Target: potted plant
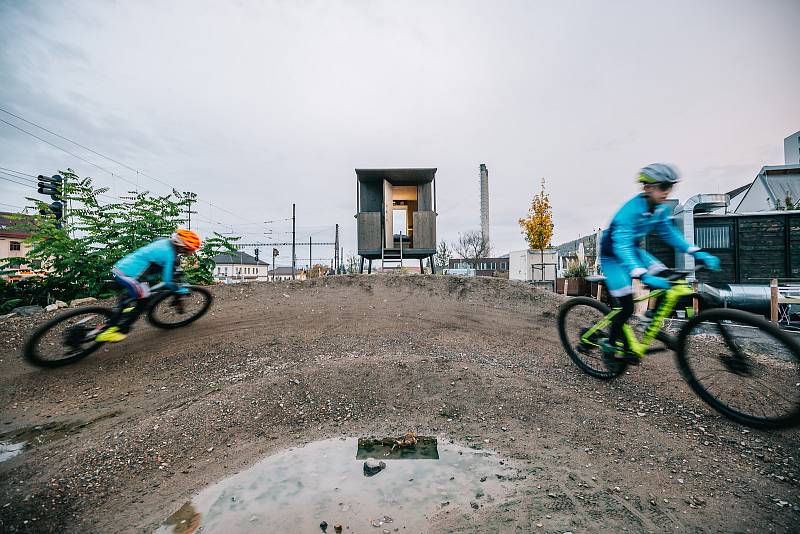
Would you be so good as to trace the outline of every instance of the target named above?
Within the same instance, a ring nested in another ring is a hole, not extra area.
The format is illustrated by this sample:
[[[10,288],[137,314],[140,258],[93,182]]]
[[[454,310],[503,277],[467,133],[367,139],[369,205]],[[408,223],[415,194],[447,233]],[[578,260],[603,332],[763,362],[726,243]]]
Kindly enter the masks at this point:
[[[564,275],[564,280],[567,284],[567,294],[575,296],[586,295],[590,285],[586,282],[585,277],[589,275],[589,271],[587,263],[576,260],[570,260]],[[563,294],[563,281],[560,285],[561,291]]]

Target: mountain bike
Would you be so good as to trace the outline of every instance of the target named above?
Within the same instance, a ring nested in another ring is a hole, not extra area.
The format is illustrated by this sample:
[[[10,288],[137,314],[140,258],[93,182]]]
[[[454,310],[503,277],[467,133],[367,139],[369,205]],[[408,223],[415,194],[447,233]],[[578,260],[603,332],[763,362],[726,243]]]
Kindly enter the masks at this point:
[[[136,304],[135,300],[127,296],[120,299],[115,307],[92,306],[82,307],[70,310],[43,324],[32,333],[24,346],[23,355],[28,362],[38,367],[57,367],[73,363],[87,356],[98,349],[104,343],[95,339],[98,334],[118,321],[124,311],[128,311]],[[160,283],[152,287],[151,294],[138,305],[149,323],[158,328],[165,329],[173,329],[185,326],[197,320],[207,312],[213,300],[211,293],[205,288],[181,284],[189,293],[179,294]]]
[[[670,289],[649,290],[649,294],[635,299],[635,303],[655,298],[658,304],[651,318],[637,318],[640,338],[632,326],[633,319],[623,326],[623,346],[629,355],[641,358],[652,353],[674,351],[679,371],[690,387],[702,400],[723,415],[743,425],[765,429],[789,428],[800,424],[800,343],[797,337],[781,329],[761,316],[740,310],[725,308],[708,309],[683,321],[678,319],[670,321],[671,327],[665,327],[665,323],[679,303],[691,298],[703,299],[703,294],[695,292],[686,278],[695,271],[669,271],[665,276],[672,284]],[[568,355],[581,370],[598,379],[610,380],[625,372],[628,364],[604,353],[600,346],[607,338],[612,318],[622,311],[589,297],[575,297],[564,303],[559,309],[558,322],[559,335]],[[602,283],[605,277],[591,277],[586,279]],[[655,340],[662,345],[653,346]]]

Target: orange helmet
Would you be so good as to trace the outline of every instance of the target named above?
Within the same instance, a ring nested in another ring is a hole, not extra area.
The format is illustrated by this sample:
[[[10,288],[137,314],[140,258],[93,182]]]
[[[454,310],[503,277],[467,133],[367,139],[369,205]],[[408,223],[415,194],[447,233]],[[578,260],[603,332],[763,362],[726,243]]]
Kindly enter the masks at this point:
[[[193,252],[198,250],[201,246],[202,242],[198,234],[194,231],[183,229],[178,229],[171,236],[171,242],[177,246],[181,247]]]

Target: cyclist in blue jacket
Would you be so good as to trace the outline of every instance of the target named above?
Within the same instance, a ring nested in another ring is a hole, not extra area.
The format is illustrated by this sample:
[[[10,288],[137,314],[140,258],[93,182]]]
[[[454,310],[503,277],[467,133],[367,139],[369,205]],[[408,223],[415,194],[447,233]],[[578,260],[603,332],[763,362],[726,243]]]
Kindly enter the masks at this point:
[[[600,245],[600,261],[610,295],[616,299],[623,311],[613,318],[608,339],[602,345],[606,355],[635,364],[639,363],[640,357],[624,350],[622,327],[634,312],[632,279],[638,278],[647,286],[654,289],[670,289],[670,281],[657,275],[666,270],[666,266],[640,247],[642,239],[655,229],[665,241],[678,251],[693,255],[695,259],[713,270],[718,270],[720,265],[718,258],[687,242],[670,220],[671,210],[664,204],[673,187],[679,180],[679,175],[670,165],[656,163],[645,167],[640,171],[638,181],[643,184],[643,191],[623,205],[613,218],[608,228],[603,233]]]
[[[141,312],[141,304],[150,294],[150,287],[141,278],[158,273],[163,284],[177,293],[188,292],[185,288],[178,287],[172,280],[178,255],[191,255],[201,247],[201,240],[197,233],[190,230],[178,229],[168,238],[159,239],[132,252],[115,263],[112,270],[116,282],[126,289],[129,299],[136,303],[120,310],[112,325],[96,336],[96,341],[117,342],[124,340],[131,326]]]

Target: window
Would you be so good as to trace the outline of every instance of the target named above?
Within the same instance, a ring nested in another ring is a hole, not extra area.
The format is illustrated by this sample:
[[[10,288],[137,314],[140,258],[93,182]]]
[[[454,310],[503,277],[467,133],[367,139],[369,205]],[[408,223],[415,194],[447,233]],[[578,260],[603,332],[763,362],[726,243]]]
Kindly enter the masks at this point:
[[[20,251],[21,249],[21,247],[20,242],[15,241],[11,241],[10,244],[10,250],[13,251]]]
[[[731,241],[730,237],[731,231],[731,226],[717,226],[695,227],[695,241],[696,245],[702,248],[713,249],[726,249],[731,248]]]

